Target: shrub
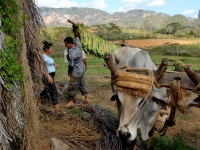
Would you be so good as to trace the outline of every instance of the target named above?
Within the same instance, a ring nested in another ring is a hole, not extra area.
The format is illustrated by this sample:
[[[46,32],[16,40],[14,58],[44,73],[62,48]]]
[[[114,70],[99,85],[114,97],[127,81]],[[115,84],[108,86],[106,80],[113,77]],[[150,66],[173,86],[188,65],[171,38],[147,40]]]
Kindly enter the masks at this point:
[[[195,148],[189,145],[187,145],[183,138],[184,137],[180,134],[178,134],[173,137],[174,138],[169,138],[167,135],[158,137],[153,137],[153,144],[154,150],[196,150]],[[146,146],[147,145],[147,141],[146,141],[142,144]]]

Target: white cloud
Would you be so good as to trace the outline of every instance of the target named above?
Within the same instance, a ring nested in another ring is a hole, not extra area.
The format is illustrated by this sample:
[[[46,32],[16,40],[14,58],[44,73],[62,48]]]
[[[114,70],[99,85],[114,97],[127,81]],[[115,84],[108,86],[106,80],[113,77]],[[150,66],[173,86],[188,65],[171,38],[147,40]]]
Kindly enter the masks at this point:
[[[121,2],[128,3],[139,3],[137,4],[150,1],[151,0],[121,0]]]
[[[103,9],[104,10],[107,6],[107,5],[104,0],[92,0],[86,3],[85,3],[79,5],[82,5],[82,7],[88,7],[92,8]]]
[[[193,18],[198,18],[198,15],[194,15]]]
[[[44,6],[49,6],[54,4],[58,1],[56,0],[36,0],[36,3],[39,7]]]
[[[134,9],[138,8],[139,5],[145,2],[148,2],[150,0],[122,0],[120,1],[124,3],[124,7],[120,7],[116,10],[119,12],[126,12],[132,9]]]
[[[35,3],[38,4],[39,7],[43,7],[47,6],[45,7],[61,8],[66,7],[68,8],[73,7],[87,7],[100,9],[104,9],[108,6],[107,5],[104,0],[91,0],[87,2],[79,3],[76,2],[72,0],[35,0],[39,3]]]
[[[56,8],[71,7],[78,7],[79,5],[75,2],[67,0],[37,0],[39,8],[40,7],[51,7]]]
[[[146,5],[151,6],[156,6],[165,5],[167,4],[163,1],[165,0],[154,0]]]
[[[182,13],[185,14],[191,14],[195,12],[195,10],[186,10]]]
[[[118,12],[123,12],[124,8],[125,7],[119,7],[117,11]]]
[[[144,1],[145,0],[121,0],[122,2],[133,3],[140,3]]]
[[[137,4],[131,3],[133,4],[130,3],[128,3],[124,5],[126,7],[119,7],[117,10],[117,12],[126,12],[132,9],[136,9],[137,8]]]

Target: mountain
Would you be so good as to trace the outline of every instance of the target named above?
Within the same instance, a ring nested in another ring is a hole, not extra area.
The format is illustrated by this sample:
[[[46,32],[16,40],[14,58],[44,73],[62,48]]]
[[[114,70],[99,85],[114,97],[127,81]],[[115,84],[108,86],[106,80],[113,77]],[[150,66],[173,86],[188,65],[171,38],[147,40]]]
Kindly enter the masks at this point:
[[[193,23],[197,23],[200,21],[194,21],[198,19],[185,18],[187,17],[177,14],[179,15],[170,16],[167,14],[161,13],[157,13],[153,11],[136,9],[131,10],[124,13],[125,12],[117,12],[113,14],[110,14],[104,11],[98,9],[90,8],[79,8],[75,7],[67,8],[56,8],[44,7],[40,7],[40,13],[47,27],[48,26],[68,26],[70,25],[67,21],[69,18],[74,21],[77,22],[84,22],[84,24],[88,26],[98,24],[106,24],[112,22],[118,25],[123,27],[127,27],[128,26],[133,28],[140,29],[154,30],[164,28],[170,23],[175,22],[180,22],[182,26],[200,26],[195,24]]]
[[[40,13],[44,21],[47,26],[57,26],[66,25],[68,24],[67,19],[69,19],[69,18],[74,21],[77,22],[83,21],[86,25],[90,25],[94,23],[94,24],[99,23],[103,21],[105,22],[108,17],[109,19],[110,14],[104,11],[96,9],[90,8],[79,8],[75,7],[67,8],[55,8],[45,7],[41,7],[40,9]]]

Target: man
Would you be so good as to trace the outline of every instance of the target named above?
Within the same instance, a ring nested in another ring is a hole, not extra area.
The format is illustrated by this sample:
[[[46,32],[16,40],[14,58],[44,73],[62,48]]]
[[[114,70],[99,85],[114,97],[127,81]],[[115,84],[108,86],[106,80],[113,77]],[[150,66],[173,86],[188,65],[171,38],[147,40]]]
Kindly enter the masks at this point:
[[[85,70],[85,66],[83,62],[82,55],[82,46],[79,39],[79,35],[77,31],[77,27],[73,26],[73,29],[76,39],[75,43],[72,37],[66,37],[64,41],[65,43],[65,45],[68,49],[68,53],[67,58],[69,62],[68,71],[68,75],[70,78],[69,85],[68,89],[69,101],[66,105],[63,105],[67,108],[73,106],[74,102],[74,97],[75,97],[78,90],[79,88],[81,92],[85,97],[85,102],[83,103],[89,103],[88,97],[88,93],[87,89],[85,85],[84,74]]]
[[[84,50],[82,50],[82,56],[83,62],[85,66],[85,70],[87,70],[87,66],[86,55]],[[63,61],[64,63],[68,63],[67,57],[68,53],[68,49],[67,47],[64,51],[64,57]]]

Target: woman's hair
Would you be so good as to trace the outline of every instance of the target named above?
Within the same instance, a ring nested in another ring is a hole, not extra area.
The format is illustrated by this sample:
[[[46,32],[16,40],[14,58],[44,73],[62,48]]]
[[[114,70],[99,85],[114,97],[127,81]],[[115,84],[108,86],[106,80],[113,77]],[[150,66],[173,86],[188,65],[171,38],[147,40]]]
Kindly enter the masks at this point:
[[[43,49],[45,52],[47,48],[48,50],[52,45],[53,47],[53,44],[46,41],[45,41],[41,44],[43,44]]]

